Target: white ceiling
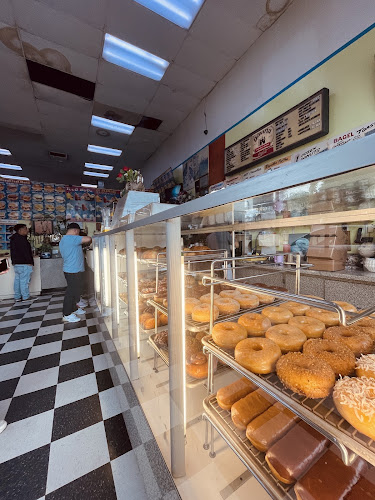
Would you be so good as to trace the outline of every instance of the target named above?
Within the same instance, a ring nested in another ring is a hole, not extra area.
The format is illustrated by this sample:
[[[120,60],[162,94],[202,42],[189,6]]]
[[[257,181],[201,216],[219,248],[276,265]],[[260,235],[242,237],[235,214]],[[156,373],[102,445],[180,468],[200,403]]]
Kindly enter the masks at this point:
[[[72,184],[91,181],[82,175],[84,161],[113,164],[115,168],[107,183],[107,187],[116,187],[115,176],[121,166],[141,167],[144,163],[225,75],[261,34],[285,11],[292,0],[206,0],[196,19],[188,31],[178,27],[132,0],[0,0],[0,61],[2,69],[0,99],[0,147],[12,150],[11,162],[22,165],[24,174],[34,180]],[[160,83],[105,62],[101,57],[104,33],[109,33],[136,45],[169,61],[170,65]],[[51,66],[96,84],[93,102],[30,80],[25,58]],[[94,108],[101,113],[114,112],[124,121],[131,116],[135,120],[144,115],[163,120],[157,131],[137,127],[130,137],[111,132],[108,137],[100,137],[90,123]],[[116,159],[86,152],[88,143],[124,149],[122,156]],[[47,152],[51,150],[68,153],[68,161],[60,163],[50,159]],[[270,9],[280,13],[270,15]]]

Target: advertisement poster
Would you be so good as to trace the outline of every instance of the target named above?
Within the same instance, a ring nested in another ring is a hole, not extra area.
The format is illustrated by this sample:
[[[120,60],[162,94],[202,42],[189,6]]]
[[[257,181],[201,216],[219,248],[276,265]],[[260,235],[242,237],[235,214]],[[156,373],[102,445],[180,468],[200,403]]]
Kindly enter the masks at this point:
[[[10,238],[13,233],[13,228],[15,224],[16,223],[10,220],[9,220],[4,219],[0,221],[0,250],[8,250],[10,247]]]
[[[66,202],[65,193],[65,186],[63,186],[47,183],[42,183],[32,182],[31,208],[32,212],[31,217],[34,220],[50,220],[55,219],[61,221],[65,219]],[[27,208],[26,199],[25,200],[24,210]],[[25,219],[25,217],[21,217],[21,219]]]
[[[195,182],[202,177],[208,174],[209,154],[209,150],[208,146],[207,146],[193,156],[186,162],[183,165],[183,189],[188,192],[195,188]]]
[[[107,189],[96,189],[95,202],[96,222],[102,222],[102,214],[101,209],[107,206],[117,202],[120,196],[120,191],[116,191]]]
[[[79,221],[91,222],[96,222],[95,213],[95,193],[92,189],[83,187],[76,187],[66,187],[66,219],[69,221],[81,222]]]
[[[32,215],[31,208],[31,184],[28,182],[15,180],[10,182],[0,182],[0,219],[7,219],[16,221],[19,220],[30,220]]]

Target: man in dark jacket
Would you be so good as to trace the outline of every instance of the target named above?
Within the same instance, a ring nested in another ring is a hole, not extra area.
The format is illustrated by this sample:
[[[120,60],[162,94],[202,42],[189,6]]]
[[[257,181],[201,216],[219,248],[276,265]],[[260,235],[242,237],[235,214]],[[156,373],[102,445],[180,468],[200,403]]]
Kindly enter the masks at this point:
[[[14,233],[10,239],[10,248],[12,265],[13,265],[15,273],[14,288],[14,297],[16,302],[25,301],[30,299],[29,284],[33,268],[34,262],[31,247],[29,242],[27,239],[28,229],[25,224],[17,224],[14,228]]]

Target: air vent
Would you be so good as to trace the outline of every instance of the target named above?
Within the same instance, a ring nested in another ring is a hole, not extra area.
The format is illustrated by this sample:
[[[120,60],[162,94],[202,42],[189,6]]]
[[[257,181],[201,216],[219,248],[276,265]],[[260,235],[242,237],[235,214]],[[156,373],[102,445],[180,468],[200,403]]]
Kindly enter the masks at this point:
[[[68,157],[69,156],[65,153],[56,152],[52,151],[49,151],[49,154],[50,158],[55,159],[59,161],[66,161]]]
[[[95,89],[95,83],[86,80],[61,71],[54,68],[48,67],[30,60],[26,60],[30,77],[32,81],[46,85],[50,87],[77,95],[88,100],[93,100]]]

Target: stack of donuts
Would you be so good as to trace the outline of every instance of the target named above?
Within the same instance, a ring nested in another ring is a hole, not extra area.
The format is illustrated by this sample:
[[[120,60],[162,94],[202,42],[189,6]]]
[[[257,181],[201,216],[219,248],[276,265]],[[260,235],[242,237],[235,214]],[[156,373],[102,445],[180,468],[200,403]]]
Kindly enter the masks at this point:
[[[293,392],[310,398],[325,398],[333,393],[333,399],[339,413],[352,425],[366,435],[375,440],[375,356],[374,352],[375,332],[375,318],[369,317],[359,321],[353,326],[340,326],[338,313],[317,308],[294,302],[285,302],[278,306],[267,306],[259,313],[246,313],[239,317],[238,322],[224,322],[215,324],[212,331],[212,337],[215,343],[223,349],[234,350],[234,356],[237,362],[250,371],[257,374],[267,374],[275,372],[283,384]],[[357,308],[346,302],[336,302],[346,311],[356,312]]]

